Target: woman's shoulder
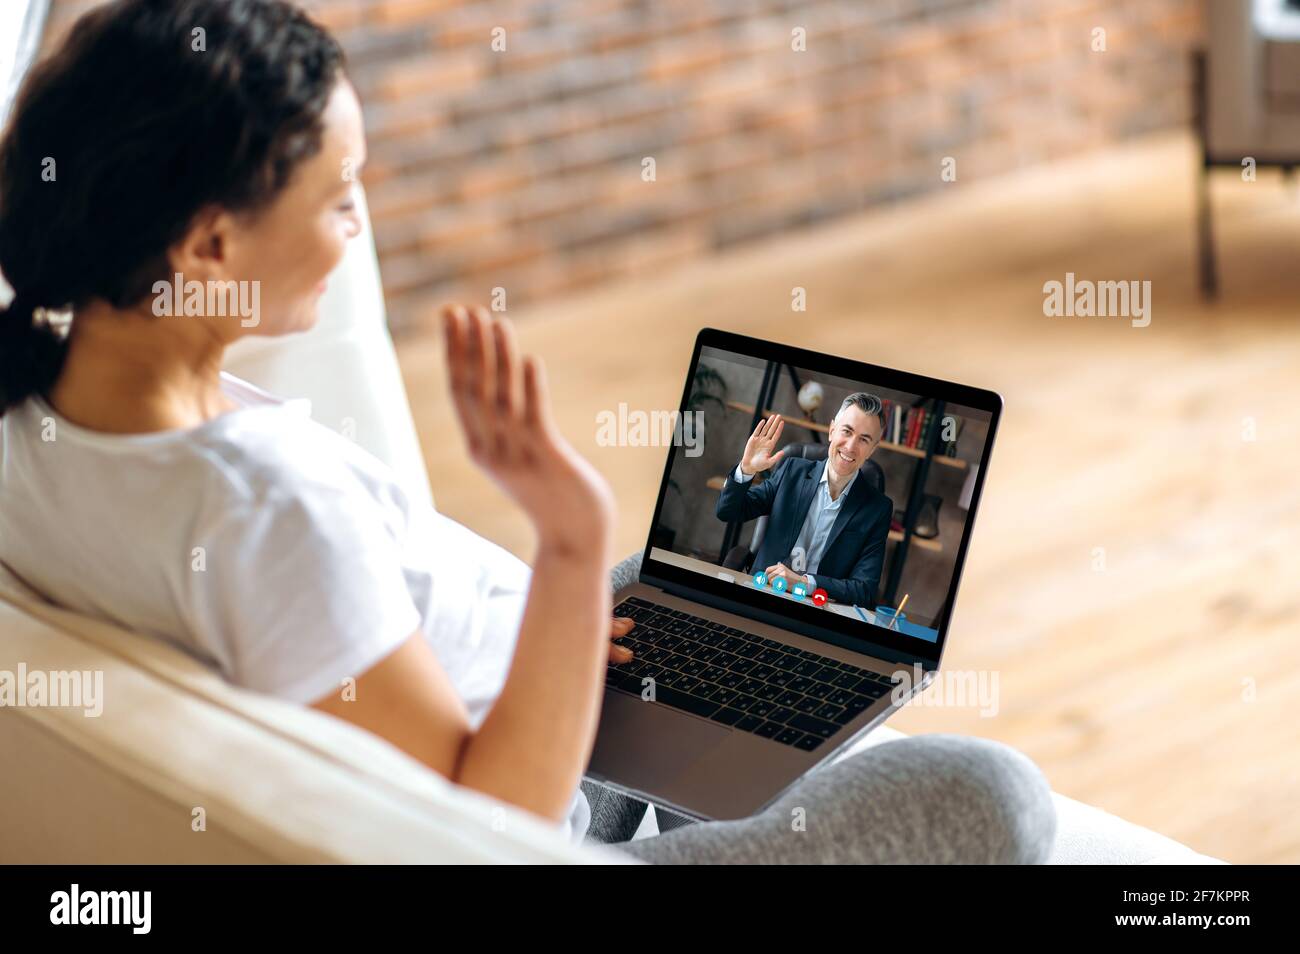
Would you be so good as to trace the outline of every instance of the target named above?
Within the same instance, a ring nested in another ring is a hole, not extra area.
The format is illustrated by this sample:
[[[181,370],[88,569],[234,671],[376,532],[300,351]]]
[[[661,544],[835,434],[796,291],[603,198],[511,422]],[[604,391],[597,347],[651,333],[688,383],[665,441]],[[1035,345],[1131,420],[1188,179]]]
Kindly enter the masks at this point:
[[[150,493],[165,495],[169,501],[157,500],[160,509],[169,509],[187,502],[210,514],[231,510],[241,504],[257,507],[302,498],[333,502],[355,497],[401,504],[401,493],[390,470],[345,436],[312,419],[309,402],[298,400],[255,400],[241,394],[239,407],[191,428],[136,434],[116,434],[90,430],[70,422],[37,396],[8,412],[2,420],[6,489],[20,491],[19,482],[45,487],[74,483],[79,475],[94,473],[97,478],[134,498]]]
[[[214,477],[225,483],[233,494],[253,503],[309,494],[337,495],[365,492],[367,482],[358,471],[354,445],[344,437],[307,416],[271,408],[233,412],[223,426],[198,435],[192,450],[209,465]]]

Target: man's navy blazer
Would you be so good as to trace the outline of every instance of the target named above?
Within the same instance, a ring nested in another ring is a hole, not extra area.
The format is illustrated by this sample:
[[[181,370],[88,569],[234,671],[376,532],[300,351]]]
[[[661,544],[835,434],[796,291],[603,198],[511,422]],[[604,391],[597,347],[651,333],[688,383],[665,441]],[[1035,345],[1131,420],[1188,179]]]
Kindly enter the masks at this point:
[[[875,488],[860,472],[836,516],[815,575],[817,587],[824,589],[830,599],[843,603],[872,607],[880,579],[893,509],[892,500]],[[782,561],[789,565],[789,557],[814,501],[825,461],[786,456],[763,481],[735,482],[735,465],[728,474],[715,510],[718,518],[725,521],[747,521],[767,514],[769,520],[753,566],[755,572]]]

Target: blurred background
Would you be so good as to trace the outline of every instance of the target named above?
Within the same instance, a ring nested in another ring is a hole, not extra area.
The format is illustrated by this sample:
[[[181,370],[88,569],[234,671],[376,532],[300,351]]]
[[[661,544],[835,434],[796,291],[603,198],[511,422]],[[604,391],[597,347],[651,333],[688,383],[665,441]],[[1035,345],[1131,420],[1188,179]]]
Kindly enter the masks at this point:
[[[369,159],[364,175],[393,328],[416,326],[445,299],[487,299],[493,287],[506,287],[511,309],[627,275],[645,275],[765,236],[786,233],[937,189],[940,158],[960,155],[960,180],[970,182],[1184,123],[1189,113],[1188,51],[1202,33],[1202,16],[1194,0],[1083,2],[937,0],[620,0],[316,0],[303,4],[336,33],[350,60],[350,73],[366,107]],[[68,23],[97,0],[53,0],[47,43],[56,41]],[[1105,24],[1106,55],[1092,53],[1090,30]],[[642,158],[656,160],[655,188],[641,180]],[[804,50],[793,50],[795,29],[802,29]]]
[[[891,722],[906,732],[947,731],[997,738],[1025,750],[1059,790],[1232,862],[1300,862],[1300,317],[1300,204],[1289,166],[1300,159],[1300,14],[1288,0],[584,0],[474,3],[451,0],[321,0],[304,4],[339,35],[366,110],[371,157],[364,175],[393,330],[440,510],[528,558],[534,545],[526,521],[468,462],[448,402],[435,310],[448,299],[488,303],[515,319],[523,346],[547,360],[559,426],[613,484],[620,505],[619,556],[644,547],[664,463],[663,447],[601,446],[595,436],[602,411],[676,409],[698,328],[714,326],[994,389],[1007,400],[944,659],[944,666],[997,673],[1001,700],[995,715],[959,706],[911,705]],[[1077,279],[1150,283],[1145,328],[1123,317],[1049,317],[1044,285]],[[90,0],[53,0],[45,42],[52,43]]]

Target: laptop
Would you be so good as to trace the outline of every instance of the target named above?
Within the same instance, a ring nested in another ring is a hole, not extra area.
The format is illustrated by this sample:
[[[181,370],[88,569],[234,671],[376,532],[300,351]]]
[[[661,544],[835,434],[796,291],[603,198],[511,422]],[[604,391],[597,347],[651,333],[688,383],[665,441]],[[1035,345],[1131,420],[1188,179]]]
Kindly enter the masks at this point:
[[[884,721],[937,677],[1002,406],[1001,397],[992,391],[706,327],[695,342],[638,578],[614,594],[615,615],[631,617],[637,625],[619,643],[633,649],[632,662],[608,667],[600,725],[587,777],[696,819],[738,819],[758,813],[801,779]],[[757,433],[759,444],[751,455],[745,450]]]

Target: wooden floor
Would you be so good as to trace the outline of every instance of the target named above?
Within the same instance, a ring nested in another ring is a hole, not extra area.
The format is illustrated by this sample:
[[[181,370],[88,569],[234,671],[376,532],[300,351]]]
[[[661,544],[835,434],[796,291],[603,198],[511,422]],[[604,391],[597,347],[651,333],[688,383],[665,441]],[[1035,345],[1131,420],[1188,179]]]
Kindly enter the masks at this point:
[[[941,194],[704,262],[666,276],[515,314],[524,348],[545,356],[563,431],[611,480],[620,501],[619,553],[641,549],[662,470],[662,448],[600,448],[594,443],[598,410],[676,408],[694,334],[707,324],[990,387],[1005,395],[1006,411],[956,610],[945,666],[997,672],[1001,694],[997,716],[983,719],[976,708],[912,707],[892,722],[905,732],[963,732],[1003,740],[1036,759],[1056,789],[1232,862],[1300,862],[1300,309],[1300,194],[1267,172],[1252,184],[1224,171],[1214,189],[1225,291],[1218,305],[1200,302],[1194,284],[1193,146],[1178,134],[985,183],[949,185]],[[447,402],[439,341],[417,335],[400,341],[400,356],[440,510],[529,559],[533,542],[521,515],[471,472]],[[1152,322],[1140,330],[1122,318],[1044,318],[1042,285],[1069,272],[1086,279],[1152,281]],[[807,288],[808,313],[792,315],[789,295],[796,284]]]

